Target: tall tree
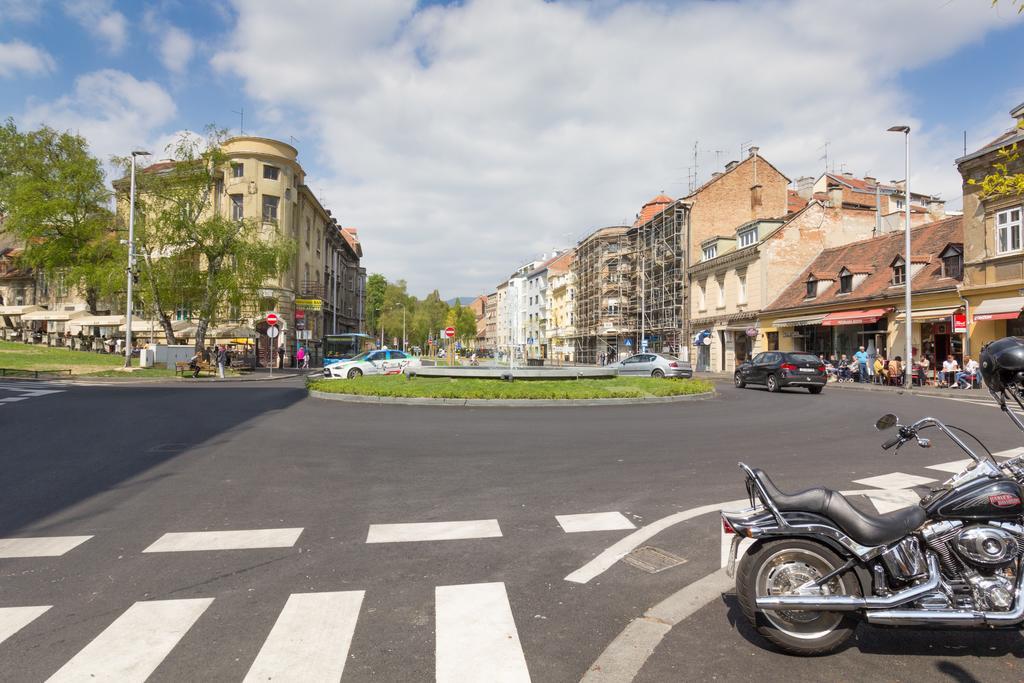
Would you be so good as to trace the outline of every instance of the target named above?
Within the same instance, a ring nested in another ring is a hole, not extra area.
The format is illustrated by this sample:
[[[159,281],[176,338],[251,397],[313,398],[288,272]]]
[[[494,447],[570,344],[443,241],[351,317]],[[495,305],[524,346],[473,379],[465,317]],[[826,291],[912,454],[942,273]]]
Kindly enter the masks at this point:
[[[108,207],[110,197],[101,163],[90,154],[85,139],[80,136],[46,127],[31,131],[21,132],[9,118],[0,129],[0,214],[4,219],[3,228],[22,248],[21,260],[24,265],[39,270],[49,277],[62,280],[65,287],[82,289],[91,312],[96,312],[100,297],[116,294],[123,286],[123,250],[113,229],[112,214]]]
[[[387,286],[387,281],[384,275],[375,272],[368,277],[365,290],[365,305],[367,328],[374,334],[379,333],[379,318],[384,306],[384,297]]]
[[[254,309],[267,306],[258,294],[267,281],[280,275],[289,267],[295,251],[295,244],[286,238],[278,224],[259,219],[233,219],[215,203],[222,199],[216,190],[229,161],[221,146],[226,132],[210,128],[205,139],[185,132],[170,148],[173,162],[158,173],[143,173],[138,176],[139,215],[146,216],[139,224],[140,270],[146,279],[154,308],[169,339],[174,337],[169,317],[175,305],[186,306],[198,320],[195,341],[197,350],[203,347],[209,326],[230,310]],[[170,289],[177,289],[178,301],[168,301],[164,295]]]

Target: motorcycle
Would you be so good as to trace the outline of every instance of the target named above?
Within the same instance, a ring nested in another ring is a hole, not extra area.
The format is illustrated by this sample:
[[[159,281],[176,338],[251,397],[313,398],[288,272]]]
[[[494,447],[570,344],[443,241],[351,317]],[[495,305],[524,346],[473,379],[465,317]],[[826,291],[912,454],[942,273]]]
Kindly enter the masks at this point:
[[[733,535],[727,572],[735,578],[740,609],[760,634],[787,653],[809,656],[831,653],[852,635],[859,618],[875,625],[916,627],[1021,628],[1024,623],[1024,455],[998,463],[981,441],[964,430],[929,416],[905,426],[893,414],[886,414],[875,423],[878,431],[896,429],[896,434],[881,446],[886,450],[914,443],[927,449],[932,443],[920,433],[934,427],[971,458],[966,467],[913,506],[883,514],[868,514],[857,509],[839,492],[819,487],[791,494],[780,491],[764,471],[738,463],[745,474],[750,507],[739,512],[722,512],[723,531]],[[989,388],[1004,413],[1024,432],[1024,421],[1007,406],[1011,397],[1024,412],[1021,387]],[[737,552],[743,539],[754,539],[737,565]],[[980,456],[963,438],[971,437],[986,454]]]

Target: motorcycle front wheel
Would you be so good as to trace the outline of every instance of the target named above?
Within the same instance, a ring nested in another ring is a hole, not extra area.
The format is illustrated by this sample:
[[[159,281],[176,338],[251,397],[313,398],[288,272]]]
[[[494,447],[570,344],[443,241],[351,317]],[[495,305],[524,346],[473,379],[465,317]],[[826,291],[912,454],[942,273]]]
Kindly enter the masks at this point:
[[[751,549],[741,560],[737,574],[737,595],[744,615],[762,636],[787,653],[804,656],[813,656],[831,653],[843,644],[853,633],[856,627],[856,619],[848,612],[774,611],[759,611],[756,605],[756,597],[795,594],[798,587],[821,578],[843,565],[844,561],[826,546],[802,539],[786,539],[761,544]],[[859,583],[851,570],[829,580],[821,589],[822,595],[861,595]]]

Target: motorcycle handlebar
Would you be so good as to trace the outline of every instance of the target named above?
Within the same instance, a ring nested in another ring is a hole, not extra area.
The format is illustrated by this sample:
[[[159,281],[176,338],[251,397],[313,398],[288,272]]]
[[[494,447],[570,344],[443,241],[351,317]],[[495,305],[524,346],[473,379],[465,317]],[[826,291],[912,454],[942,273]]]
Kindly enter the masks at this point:
[[[888,450],[901,443],[903,437],[897,436],[881,445],[883,450]]]

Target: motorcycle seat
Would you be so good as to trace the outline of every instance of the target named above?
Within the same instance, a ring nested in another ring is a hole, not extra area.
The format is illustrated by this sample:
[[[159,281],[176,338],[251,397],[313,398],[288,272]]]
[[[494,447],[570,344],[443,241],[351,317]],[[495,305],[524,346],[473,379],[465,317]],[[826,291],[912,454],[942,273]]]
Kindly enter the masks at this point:
[[[894,511],[875,515],[862,512],[854,507],[840,492],[821,487],[812,488],[792,494],[786,494],[779,490],[763,470],[753,469],[754,473],[777,508],[782,512],[806,512],[820,515],[832,521],[848,536],[861,545],[870,546],[884,545],[900,539],[919,527],[927,517],[925,510],[918,504]]]

